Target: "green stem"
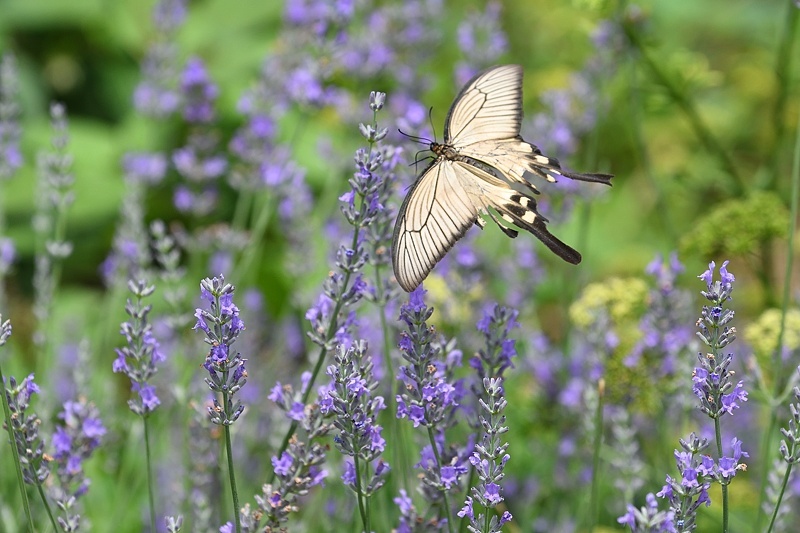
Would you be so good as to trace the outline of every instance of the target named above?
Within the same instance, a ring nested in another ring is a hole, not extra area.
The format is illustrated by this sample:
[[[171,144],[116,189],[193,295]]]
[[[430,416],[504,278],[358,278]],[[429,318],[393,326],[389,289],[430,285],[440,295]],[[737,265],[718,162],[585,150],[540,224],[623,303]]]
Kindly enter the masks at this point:
[[[773,143],[773,151],[772,168],[766,188],[771,190],[775,185],[780,174],[780,156],[786,129],[784,123],[784,116],[791,78],[790,68],[792,64],[791,60],[800,9],[796,6],[794,0],[787,0],[786,5],[788,12],[784,19],[785,23],[777,54],[775,72],[777,80],[777,91],[771,121],[775,129],[775,135]]]
[[[403,425],[396,415],[395,378],[391,355],[391,334],[386,317],[386,306],[384,302],[383,286],[381,282],[381,265],[376,264],[374,269],[375,273],[375,286],[378,293],[376,297],[380,303],[377,307],[379,312],[383,341],[383,356],[385,371],[390,388],[390,393],[387,399],[388,408],[387,410],[391,417],[390,428],[391,433],[397,445],[392,447],[392,454],[394,465],[399,468],[397,477],[392,475],[392,479],[400,477],[400,487],[408,489],[405,473],[410,471],[406,460],[405,453]],[[397,493],[397,484],[392,481],[391,494]]]
[[[325,346],[321,346],[311,377],[301,399],[302,403],[306,404],[313,388],[313,386],[326,358],[328,350]],[[331,339],[338,329],[338,316],[342,308],[343,304],[342,300],[337,300],[331,315],[331,322],[324,338]],[[299,421],[293,421],[285,435],[277,454],[279,456],[287,449],[289,441],[299,425]],[[359,228],[355,228],[353,236],[352,249],[355,249],[358,243],[359,233]],[[346,271],[344,279],[343,286],[348,288],[351,275],[351,271]],[[275,476],[274,469],[269,479],[269,483],[273,483]]]
[[[440,455],[432,428],[429,426],[427,427],[429,440],[435,457],[440,478],[441,474],[442,463]],[[443,488],[441,491],[443,499],[443,503],[447,520],[449,533],[453,533],[453,524],[447,490]]]
[[[13,460],[17,475],[18,486],[27,522],[27,530],[31,533],[33,532],[33,521],[21,467],[20,459],[13,430],[10,408],[8,402],[8,397],[5,388],[6,379],[3,375],[1,366],[0,368],[0,393],[2,393],[2,403],[5,423],[11,448]]]
[[[383,302],[384,295],[383,292],[383,286],[381,282],[380,270],[382,265],[375,265],[375,285],[376,289],[379,293],[377,297],[381,303],[378,306],[380,318],[383,341],[383,356],[386,374],[393,389],[395,383],[393,367],[391,357],[391,349],[390,332],[386,318],[386,306]],[[393,394],[390,394],[389,402],[392,412],[394,412],[394,406],[395,398]]]
[[[768,528],[767,533],[771,533],[775,525],[780,507],[785,491],[785,490],[790,478],[793,466],[793,463],[788,463],[785,472],[780,489],[773,511],[770,523]]]
[[[323,345],[320,350],[312,374],[305,391],[302,396],[302,403],[306,404],[326,357],[328,349]],[[334,309],[331,315],[331,321],[325,339],[328,340],[333,338],[333,336],[338,329],[338,315],[342,308],[343,304],[342,300],[338,300],[335,304]],[[285,435],[277,454],[279,456],[285,451],[291,438],[298,426],[299,421],[293,421]],[[358,246],[360,231],[360,227],[354,227],[351,249],[355,250]],[[294,135],[293,142],[297,139],[302,128],[305,124],[306,115],[303,114]],[[348,287],[352,273],[349,269],[345,274],[343,283],[343,287]],[[377,130],[377,111],[373,111],[373,125]],[[370,141],[367,157],[370,158],[374,143]],[[274,469],[269,479],[269,483],[273,483],[275,476]],[[363,208],[364,198],[359,197],[360,205]]]
[[[45,493],[41,483],[37,478],[36,484],[37,490],[39,494],[54,531],[59,531],[56,520],[52,513],[52,511]]]
[[[791,296],[791,281],[793,265],[793,247],[796,229],[796,224],[798,213],[798,196],[800,196],[800,115],[798,121],[792,169],[792,185],[788,237],[788,250],[784,275],[784,283],[782,299],[781,320],[778,339],[775,351],[773,355],[773,370],[776,374],[780,371],[787,313]],[[780,389],[780,381],[776,379],[775,384],[776,394]]]
[[[727,533],[728,529],[729,510],[728,491],[728,483],[724,478],[720,481],[722,492],[722,533]],[[717,457],[722,459],[723,455],[721,433],[721,427],[719,418],[718,417],[714,419],[715,427],[715,434],[717,450]]]
[[[244,279],[257,255],[262,251],[260,244],[262,242],[267,230],[275,202],[275,198],[271,196],[265,196],[263,200],[263,204],[258,211],[258,216],[253,226],[250,237],[250,245],[246,248],[244,256],[241,261],[236,267],[232,279],[240,280]]]
[[[760,493],[758,511],[756,523],[756,531],[760,529],[764,516],[763,505],[766,494],[766,488],[768,481],[769,468],[767,466],[774,450],[772,450],[773,442],[773,435],[777,427],[777,411],[773,406],[770,410],[770,417],[764,433],[761,445],[761,464],[764,465],[760,478]]]
[[[232,220],[232,227],[236,230],[244,230],[250,217],[250,213],[253,203],[253,199],[255,195],[253,191],[243,187],[239,192],[234,210],[234,214]]]
[[[773,307],[776,305],[771,273],[773,270],[773,256],[771,243],[768,241],[762,241],[760,244],[760,268],[756,269],[757,276],[761,284],[764,295],[766,307]]]
[[[639,162],[645,177],[655,193],[655,203],[653,211],[660,220],[662,230],[666,233],[670,243],[676,242],[675,227],[672,223],[670,217],[673,210],[668,207],[661,180],[656,179],[642,131],[642,104],[640,86],[637,76],[638,72],[631,60],[630,76],[631,80],[630,85],[631,89],[629,102],[631,111],[631,122],[633,129],[634,148],[638,156]]]
[[[152,463],[149,431],[148,416],[144,415],[142,418],[143,423],[146,452],[147,474],[147,479],[149,503],[149,508],[151,531],[156,531],[156,521],[155,514],[153,478],[152,469]]]
[[[466,492],[465,496],[469,496],[472,487],[474,482],[475,474],[476,476],[475,469],[470,463],[469,469],[469,473],[468,480],[466,486]],[[459,532],[464,533],[467,527],[468,519],[467,514],[461,518],[459,525]]]
[[[593,442],[592,473],[591,484],[590,501],[589,526],[587,531],[592,532],[598,519],[599,511],[599,499],[598,495],[599,487],[600,451],[602,444],[604,421],[604,398],[605,380],[601,378],[597,385],[598,401],[594,419],[595,431]]]
[[[356,476],[356,485],[355,490],[360,514],[365,533],[371,533],[367,512],[365,508],[364,495],[362,491],[361,468],[358,455],[356,453],[353,457],[354,463],[354,468]]]
[[[782,301],[781,320],[778,338],[772,361],[772,373],[774,377],[774,396],[777,396],[781,389],[778,370],[782,367],[781,358],[785,332],[786,317],[791,296],[791,281],[793,266],[793,247],[796,230],[796,223],[798,215],[798,196],[800,196],[800,115],[799,113],[795,142],[791,175],[792,183],[790,211],[788,234],[788,250],[786,256]],[[764,444],[762,448],[762,464],[766,465],[772,448],[773,434],[777,427],[777,413],[774,407],[770,411],[770,422],[764,437]],[[760,483],[761,488],[757,521],[757,527],[761,524],[763,517],[762,505],[766,494],[767,474],[768,468],[763,468]]]
[[[5,212],[4,207],[3,200],[0,200],[0,239],[4,236],[5,232]],[[5,298],[5,288],[4,280],[2,275],[0,275],[0,309],[6,309]],[[4,190],[4,180],[0,179],[0,199],[6,198]]]
[[[622,28],[631,43],[639,52],[644,62],[650,70],[658,83],[662,85],[672,99],[684,113],[696,135],[708,151],[716,156],[725,170],[733,178],[734,196],[742,196],[747,188],[736,166],[720,143],[700,116],[693,103],[679,88],[662,69],[657,61],[651,57],[632,23],[623,22]]]
[[[224,427],[226,451],[228,467],[229,478],[231,489],[236,532],[241,533],[241,529],[238,494],[235,478],[235,471],[233,462],[231,436],[230,433],[230,425],[226,424]],[[223,404],[226,410],[229,402],[229,395],[223,392]]]

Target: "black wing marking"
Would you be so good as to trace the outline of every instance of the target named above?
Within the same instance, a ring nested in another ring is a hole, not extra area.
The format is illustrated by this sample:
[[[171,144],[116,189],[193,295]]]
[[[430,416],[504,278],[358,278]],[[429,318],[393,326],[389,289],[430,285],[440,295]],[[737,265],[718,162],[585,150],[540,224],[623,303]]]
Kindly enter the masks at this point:
[[[492,212],[496,211],[503,220],[529,232],[535,236],[553,252],[567,262],[574,264],[580,263],[581,257],[580,253],[560,240],[549,232],[546,225],[547,219],[538,213],[536,201],[531,194],[537,191],[529,184],[528,193],[506,187],[503,183],[481,169],[464,162],[458,161],[455,166],[465,171],[463,180],[468,180],[467,176],[471,177],[476,190],[465,185],[466,190],[470,195],[472,203],[480,206],[480,213],[488,213],[494,222],[510,237],[516,237],[516,231],[501,224]]]

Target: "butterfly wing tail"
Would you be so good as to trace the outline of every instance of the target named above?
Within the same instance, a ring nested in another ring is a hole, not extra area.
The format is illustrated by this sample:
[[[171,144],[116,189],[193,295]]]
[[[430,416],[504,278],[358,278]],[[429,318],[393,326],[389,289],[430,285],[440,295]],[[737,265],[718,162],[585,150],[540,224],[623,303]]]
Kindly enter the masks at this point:
[[[547,219],[537,212],[535,199],[528,195],[512,190],[507,190],[495,188],[490,196],[492,201],[491,207],[498,212],[502,219],[514,225],[531,233],[553,252],[567,262],[573,264],[579,264],[582,258],[580,253],[549,232],[546,225]],[[500,225],[498,220],[492,215],[492,219]]]
[[[542,219],[538,216],[530,226],[525,228],[534,235],[554,253],[567,262],[576,265],[581,262],[582,258],[580,253],[550,233]]]
[[[613,175],[598,173],[575,173],[559,170],[560,174],[571,179],[575,180],[605,184],[610,186],[612,185],[611,180]]]
[[[600,183],[611,186],[611,180],[613,175],[601,173],[579,173],[569,172],[562,169],[559,162],[556,158],[551,158],[544,155],[534,146],[535,153],[528,156],[529,166],[529,170],[551,182],[555,182],[558,176],[563,176],[575,180],[589,182]]]

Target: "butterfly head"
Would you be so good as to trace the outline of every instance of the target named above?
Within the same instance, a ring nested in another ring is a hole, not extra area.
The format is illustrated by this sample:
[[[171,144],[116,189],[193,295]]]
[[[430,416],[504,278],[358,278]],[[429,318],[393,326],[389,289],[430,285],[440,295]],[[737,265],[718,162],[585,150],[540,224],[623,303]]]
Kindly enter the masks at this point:
[[[430,150],[437,156],[452,160],[458,156],[458,151],[452,146],[448,144],[441,144],[434,141],[429,144]]]

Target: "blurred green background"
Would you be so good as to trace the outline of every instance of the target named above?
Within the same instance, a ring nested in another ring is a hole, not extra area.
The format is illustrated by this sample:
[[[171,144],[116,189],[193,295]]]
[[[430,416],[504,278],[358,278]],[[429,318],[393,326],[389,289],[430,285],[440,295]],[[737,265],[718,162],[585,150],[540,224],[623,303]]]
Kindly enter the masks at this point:
[[[708,211],[728,199],[762,188],[788,200],[791,147],[783,132],[794,132],[798,103],[794,63],[790,63],[781,81],[775,73],[789,12],[786,2],[660,2],[635,5],[645,51],[679,93],[685,96],[738,174],[735,178],[699,138],[682,106],[634,50],[626,50],[608,79],[602,80],[604,98],[593,156],[599,168],[616,174],[614,190],[595,203],[586,252],[594,277],[608,272],[637,272],[657,252],[689,245]],[[4,0],[0,20],[0,44],[16,53],[19,64],[23,112],[25,168],[2,191],[10,235],[16,241],[21,257],[11,285],[28,294],[32,261],[31,215],[34,201],[36,151],[49,142],[47,111],[50,100],[64,101],[69,111],[76,180],[76,203],[70,211],[69,232],[77,248],[65,266],[65,284],[95,285],[97,281],[95,265],[102,261],[110,243],[122,193],[120,159],[125,152],[178,143],[179,132],[143,122],[131,104],[133,90],[140,77],[139,64],[154,32],[150,18],[151,2],[74,1],[58,2]],[[253,85],[265,56],[274,48],[284,9],[280,2],[250,2],[192,1],[186,24],[178,36],[181,55],[202,57],[220,91],[218,111],[224,139],[229,137],[241,120],[235,108],[242,91]],[[593,50],[588,36],[599,20],[619,11],[615,2],[585,1],[502,2],[502,23],[511,44],[502,60],[525,66],[525,109],[528,114],[541,111],[540,94],[565,87]],[[456,89],[446,65],[456,57],[455,30],[463,15],[481,7],[480,2],[446,3],[447,19],[438,21],[445,43],[419,68],[441,73],[423,101],[434,108],[434,124],[439,125]],[[340,124],[333,115],[324,114],[311,120],[296,148],[297,158],[308,170],[308,179],[318,192],[330,177],[325,162],[315,155],[317,139],[328,136],[345,156],[359,141],[353,124]],[[149,218],[170,216],[166,188],[151,196]],[[716,250],[707,242],[688,259],[703,264]],[[587,169],[582,155],[567,162],[572,168]],[[378,84],[358,89],[364,94],[372,89],[391,90]],[[334,211],[333,201],[319,208]]]

